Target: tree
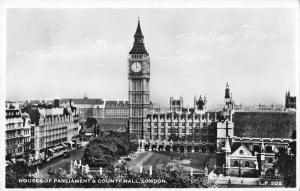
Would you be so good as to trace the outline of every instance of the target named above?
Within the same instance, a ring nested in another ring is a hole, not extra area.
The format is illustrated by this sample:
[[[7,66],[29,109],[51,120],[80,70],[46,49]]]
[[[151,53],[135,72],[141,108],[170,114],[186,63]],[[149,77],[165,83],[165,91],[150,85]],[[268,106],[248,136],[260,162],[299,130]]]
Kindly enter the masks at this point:
[[[128,133],[122,133],[112,132],[108,135],[104,135],[100,136],[95,139],[90,143],[89,144],[85,151],[84,150],[83,162],[90,165],[91,166],[100,167],[107,167],[114,163],[117,160],[122,156],[125,156],[129,154],[133,151],[137,151],[137,146],[136,144],[131,142],[130,138]]]
[[[29,168],[27,165],[22,162],[17,162],[17,163],[10,165],[6,167],[6,187],[8,188],[25,187],[26,187],[26,184],[23,184],[19,183],[19,179],[25,179],[29,177],[28,175],[29,173],[33,173],[33,169]]]
[[[276,162],[274,165],[274,168],[278,170],[279,174],[283,176],[284,178],[284,183],[286,187],[296,187],[296,141],[294,141],[289,144],[288,150],[284,149],[285,148],[280,148],[279,151],[276,156],[278,160]]]

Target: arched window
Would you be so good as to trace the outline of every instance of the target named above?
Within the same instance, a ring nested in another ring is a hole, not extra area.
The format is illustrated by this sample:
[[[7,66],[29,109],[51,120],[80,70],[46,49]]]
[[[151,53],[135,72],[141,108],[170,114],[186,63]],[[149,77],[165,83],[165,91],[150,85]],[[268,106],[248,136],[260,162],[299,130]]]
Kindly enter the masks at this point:
[[[245,163],[245,167],[250,167],[250,165],[249,161],[246,161]]]
[[[240,155],[243,155],[243,150],[240,150],[239,154],[240,152]]]
[[[236,159],[234,162],[234,167],[238,167],[239,165],[238,161]]]

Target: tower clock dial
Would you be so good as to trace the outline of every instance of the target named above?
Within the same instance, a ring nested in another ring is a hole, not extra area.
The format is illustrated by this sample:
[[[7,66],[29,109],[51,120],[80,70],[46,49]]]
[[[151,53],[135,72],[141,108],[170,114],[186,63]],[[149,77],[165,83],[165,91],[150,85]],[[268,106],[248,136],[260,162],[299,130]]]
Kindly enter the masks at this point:
[[[143,62],[143,73],[148,74],[150,71],[150,67],[148,62]]]
[[[134,62],[131,66],[132,71],[135,72],[140,72],[142,68],[141,63],[139,62]]]

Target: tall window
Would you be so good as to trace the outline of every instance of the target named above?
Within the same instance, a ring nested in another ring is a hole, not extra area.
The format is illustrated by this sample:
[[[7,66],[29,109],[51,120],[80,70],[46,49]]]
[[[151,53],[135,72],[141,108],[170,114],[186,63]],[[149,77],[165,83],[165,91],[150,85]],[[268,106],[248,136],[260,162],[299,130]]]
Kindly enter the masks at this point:
[[[237,160],[235,160],[234,163],[234,167],[238,167],[239,165]]]
[[[245,167],[250,167],[250,165],[249,161],[246,161],[245,163]]]

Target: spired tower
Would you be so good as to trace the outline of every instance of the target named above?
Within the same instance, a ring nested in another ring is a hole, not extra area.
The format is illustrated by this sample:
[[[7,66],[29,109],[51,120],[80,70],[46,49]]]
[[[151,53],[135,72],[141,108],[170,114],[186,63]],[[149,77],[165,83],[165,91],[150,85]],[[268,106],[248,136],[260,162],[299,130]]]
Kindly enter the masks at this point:
[[[223,109],[222,114],[219,120],[219,122],[217,122],[217,153],[220,153],[225,151],[225,144],[227,137],[230,141],[234,134],[234,128],[233,117],[234,109],[233,105],[232,94],[230,94],[230,91],[228,83],[226,84],[225,95],[225,105]]]
[[[140,26],[140,22],[138,19],[138,23],[136,31],[134,35],[134,41],[132,49],[129,53],[128,64],[129,95],[128,99],[129,101],[129,132],[132,140],[144,139],[145,128],[144,122],[146,118],[146,115],[149,109],[150,103],[150,93],[149,89],[150,73],[150,60],[149,55],[144,45],[144,37]]]

